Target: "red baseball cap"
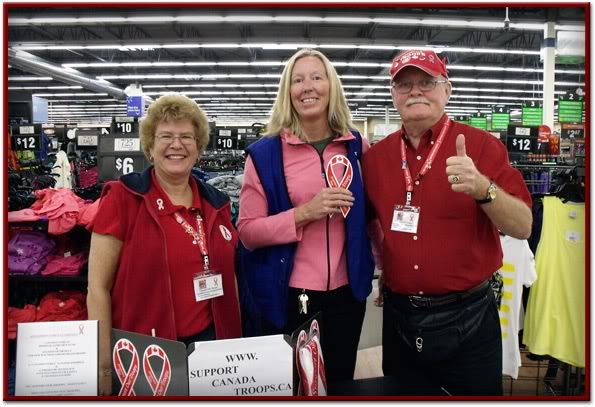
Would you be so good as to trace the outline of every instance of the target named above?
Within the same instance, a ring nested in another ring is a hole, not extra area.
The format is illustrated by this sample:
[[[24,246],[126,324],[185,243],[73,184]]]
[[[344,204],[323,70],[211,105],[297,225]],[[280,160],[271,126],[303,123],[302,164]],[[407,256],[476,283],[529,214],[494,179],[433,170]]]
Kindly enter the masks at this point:
[[[441,75],[447,79],[448,79],[448,75],[445,63],[445,57],[442,61],[433,50],[410,50],[400,54],[394,58],[389,72],[392,80],[405,67],[412,66],[422,70],[432,76],[437,77]]]

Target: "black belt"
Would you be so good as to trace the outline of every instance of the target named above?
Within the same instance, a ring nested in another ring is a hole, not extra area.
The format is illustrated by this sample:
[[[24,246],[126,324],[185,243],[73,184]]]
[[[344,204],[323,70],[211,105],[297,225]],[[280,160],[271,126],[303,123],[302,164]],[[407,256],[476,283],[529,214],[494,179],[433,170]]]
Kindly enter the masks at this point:
[[[455,293],[442,296],[408,296],[409,301],[413,307],[420,308],[432,308],[457,303],[464,300],[473,294],[482,290],[489,286],[489,279],[476,286],[467,291]]]

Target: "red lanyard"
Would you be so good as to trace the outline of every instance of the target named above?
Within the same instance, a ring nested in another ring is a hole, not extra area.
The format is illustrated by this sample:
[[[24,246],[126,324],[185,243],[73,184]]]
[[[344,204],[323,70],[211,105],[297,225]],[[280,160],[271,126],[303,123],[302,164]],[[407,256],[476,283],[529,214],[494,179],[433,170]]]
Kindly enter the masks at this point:
[[[450,119],[447,119],[441,130],[439,135],[432,148],[421,170],[416,177],[416,181],[421,179],[428,171],[431,167],[432,163],[438,152],[449,128],[451,123]],[[414,185],[406,158],[406,146],[405,141],[401,137],[401,145],[402,167],[404,174],[406,186],[406,205],[409,206],[411,202]]]
[[[200,252],[203,257],[204,263],[204,267],[205,271],[209,271],[209,258],[206,240],[206,235],[204,231],[203,224],[203,220],[199,213],[196,214],[197,229],[195,230],[178,212],[174,212],[174,215],[178,224],[180,224],[186,233],[190,234],[193,238],[192,243],[198,245]]]

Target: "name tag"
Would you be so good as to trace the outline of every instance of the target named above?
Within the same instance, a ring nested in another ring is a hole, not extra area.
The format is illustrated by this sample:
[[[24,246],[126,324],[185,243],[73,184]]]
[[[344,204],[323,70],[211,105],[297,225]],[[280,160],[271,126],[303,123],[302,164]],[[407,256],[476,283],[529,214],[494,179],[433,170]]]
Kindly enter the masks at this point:
[[[420,208],[412,206],[395,205],[391,227],[392,232],[393,231],[411,233],[415,234],[417,232],[420,210]]]
[[[197,302],[218,297],[223,295],[222,275],[220,273],[212,272],[196,273],[193,280],[195,297]]]

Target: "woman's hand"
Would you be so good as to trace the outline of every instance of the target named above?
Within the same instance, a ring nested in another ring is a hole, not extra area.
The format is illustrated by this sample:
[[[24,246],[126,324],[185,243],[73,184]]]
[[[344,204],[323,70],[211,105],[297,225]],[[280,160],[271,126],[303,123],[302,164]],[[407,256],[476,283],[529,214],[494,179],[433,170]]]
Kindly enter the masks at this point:
[[[378,279],[378,294],[376,298],[374,300],[374,305],[378,307],[382,307],[384,305],[383,290],[384,281],[383,272],[381,271],[379,276]]]
[[[108,396],[112,395],[112,369],[100,369],[99,374],[99,396]]]
[[[351,191],[343,188],[324,188],[309,202],[296,208],[295,215],[296,225],[301,226],[309,222],[321,219],[328,215],[341,212],[340,207],[352,207],[354,199]]]

